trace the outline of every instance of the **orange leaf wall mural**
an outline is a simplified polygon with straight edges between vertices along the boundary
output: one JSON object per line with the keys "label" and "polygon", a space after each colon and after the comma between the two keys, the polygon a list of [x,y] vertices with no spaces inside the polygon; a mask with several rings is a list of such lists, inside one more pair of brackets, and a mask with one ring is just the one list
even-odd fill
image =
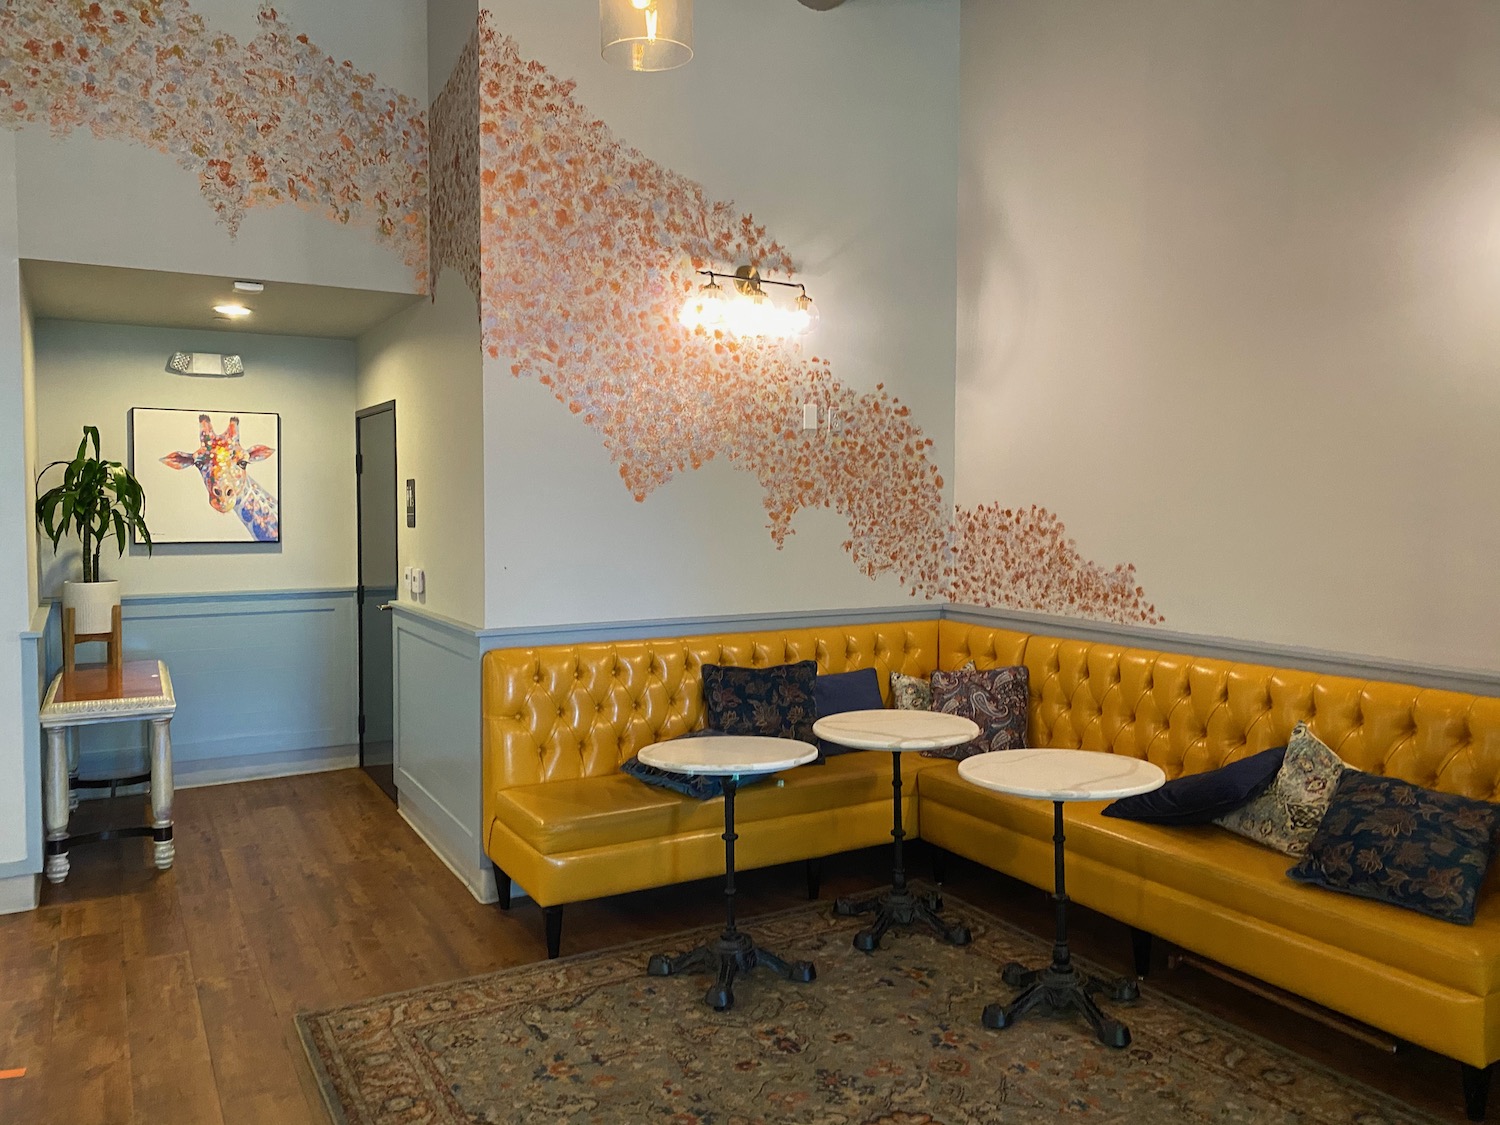
{"label": "orange leaf wall mural", "polygon": [[[82,0],[5,0],[0,7],[0,128],[44,124],[60,135],[77,129],[165,152],[198,178],[200,192],[232,233],[248,209],[291,203],[360,229],[401,253],[421,286],[431,277],[453,269],[477,297],[485,354],[516,377],[537,380],[605,445],[627,490],[639,501],[676,476],[719,457],[758,480],[770,539],[784,545],[797,511],[819,507],[837,510],[850,526],[843,548],[864,575],[893,575],[915,595],[1122,622],[1160,623],[1128,563],[1108,569],[1081,556],[1058,517],[1043,509],[949,508],[932,448],[907,406],[885,390],[859,391],[838,379],[828,357],[804,357],[782,346],[684,330],[674,314],[698,280],[695,269],[748,263],[790,276],[794,257],[751,217],[616,138],[574,95],[574,83],[558,78],[493,29],[485,12],[446,86],[431,108],[431,201],[429,207],[429,118],[415,102],[320,50],[269,5],[259,9],[260,33],[248,44],[211,32],[186,0],[139,0],[119,6]],[[805,401],[827,403],[844,422],[837,440],[803,434],[796,420]]]}
{"label": "orange leaf wall mural", "polygon": [[232,234],[250,208],[291,204],[366,230],[400,254],[420,288],[425,288],[427,187],[425,114],[421,105],[319,49],[268,5],[259,10],[260,33],[249,44],[211,31],[186,0],[138,0],[123,4],[67,0],[7,0],[0,8],[0,128],[43,122],[59,135],[86,128],[96,137],[134,142],[171,156],[198,179],[200,192]]}
{"label": "orange leaf wall mural", "polygon": [[[599,433],[625,485],[639,501],[679,473],[720,457],[757,477],[772,541],[783,545],[797,511],[814,506],[836,509],[851,529],[843,547],[863,574],[896,576],[913,594],[1125,622],[1160,622],[1127,564],[1109,570],[1082,557],[1055,516],[1039,508],[1016,514],[992,505],[949,512],[931,446],[906,406],[880,386],[865,394],[836,379],[830,359],[795,355],[785,346],[684,329],[676,320],[676,307],[698,283],[697,268],[745,263],[790,276],[793,257],[751,217],[619,140],[574,97],[575,86],[522,55],[517,41],[496,32],[483,14],[451,89],[434,105],[434,135],[451,131],[441,118],[471,115],[457,104],[478,66],[479,295],[484,346],[490,359],[508,366],[512,376],[540,381],[579,420]],[[795,421],[805,401],[827,402],[844,421],[841,439],[805,435]],[[434,196],[471,197],[467,160],[434,160]],[[461,269],[474,249],[455,239],[434,248]]]}

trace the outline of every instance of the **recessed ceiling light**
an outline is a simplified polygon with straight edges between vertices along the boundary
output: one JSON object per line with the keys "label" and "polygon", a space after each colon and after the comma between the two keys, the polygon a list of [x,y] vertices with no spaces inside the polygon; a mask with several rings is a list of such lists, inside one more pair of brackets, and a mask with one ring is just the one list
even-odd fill
{"label": "recessed ceiling light", "polygon": [[233,287],[237,292],[254,293],[259,293],[263,291],[265,286],[263,282],[244,280],[237,280],[233,282]]}
{"label": "recessed ceiling light", "polygon": [[235,303],[214,305],[212,310],[223,316],[231,318],[241,318],[251,315],[252,310],[244,305]]}

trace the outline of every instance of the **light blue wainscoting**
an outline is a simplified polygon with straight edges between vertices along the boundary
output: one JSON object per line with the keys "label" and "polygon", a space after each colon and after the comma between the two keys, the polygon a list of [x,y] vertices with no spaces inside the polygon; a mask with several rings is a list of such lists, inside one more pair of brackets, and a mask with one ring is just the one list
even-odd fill
{"label": "light blue wainscoting", "polygon": [[[123,598],[122,621],[126,659],[159,657],[169,668],[178,705],[171,729],[176,784],[189,786],[351,767],[358,764],[356,603],[353,588],[239,593],[133,596]],[[121,723],[80,730],[80,771],[83,776],[118,776],[138,771],[145,759],[145,724]],[[55,612],[48,637],[48,670],[60,667],[60,630]],[[103,647],[81,649],[80,660],[102,660]]]}
{"label": "light blue wainscoting", "polygon": [[483,903],[497,898],[493,868],[485,857],[481,823],[482,781],[480,676],[480,641],[473,628],[399,602],[393,604],[394,734],[395,776],[400,814]]}
{"label": "light blue wainscoting", "polygon": [[[29,910],[37,906],[40,887],[43,835],[41,804],[41,745],[39,724],[27,721],[22,730],[25,793],[26,853],[22,859],[0,864],[0,914]],[[48,678],[44,644],[48,622],[48,610],[39,608],[33,616],[30,629],[20,636],[21,658],[21,714],[27,716],[36,716]]]}

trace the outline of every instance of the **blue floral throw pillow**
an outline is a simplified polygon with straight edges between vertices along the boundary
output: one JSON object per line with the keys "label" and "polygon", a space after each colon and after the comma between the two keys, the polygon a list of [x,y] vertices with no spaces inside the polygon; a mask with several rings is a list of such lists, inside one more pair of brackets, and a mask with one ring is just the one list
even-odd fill
{"label": "blue floral throw pillow", "polygon": [[1493,857],[1495,832],[1500,831],[1500,805],[1427,789],[1396,779],[1347,768],[1340,778],[1329,807],[1301,862],[1287,872],[1292,879],[1348,894],[1373,899],[1460,924],[1473,924],[1480,887]]}
{"label": "blue floral throw pillow", "polygon": [[702,667],[703,694],[707,727],[729,734],[789,738],[814,743],[813,724],[817,716],[815,689],[817,665],[812,659],[791,664],[759,668],[746,668],[705,663]]}

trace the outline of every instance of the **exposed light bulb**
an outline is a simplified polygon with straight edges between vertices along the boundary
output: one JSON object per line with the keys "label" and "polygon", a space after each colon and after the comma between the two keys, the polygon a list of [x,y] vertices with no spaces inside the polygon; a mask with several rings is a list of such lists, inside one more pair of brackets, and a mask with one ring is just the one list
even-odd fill
{"label": "exposed light bulb", "polygon": [[637,10],[645,10],[650,7],[653,0],[631,0],[632,6]]}
{"label": "exposed light bulb", "polygon": [[679,314],[679,322],[686,328],[693,330],[700,327],[710,331],[723,326],[725,321],[726,305],[723,288],[711,280],[685,299]]}
{"label": "exposed light bulb", "polygon": [[815,303],[803,292],[796,298],[792,315],[793,319],[793,330],[796,335],[805,335],[815,330],[821,322],[821,313]]}

